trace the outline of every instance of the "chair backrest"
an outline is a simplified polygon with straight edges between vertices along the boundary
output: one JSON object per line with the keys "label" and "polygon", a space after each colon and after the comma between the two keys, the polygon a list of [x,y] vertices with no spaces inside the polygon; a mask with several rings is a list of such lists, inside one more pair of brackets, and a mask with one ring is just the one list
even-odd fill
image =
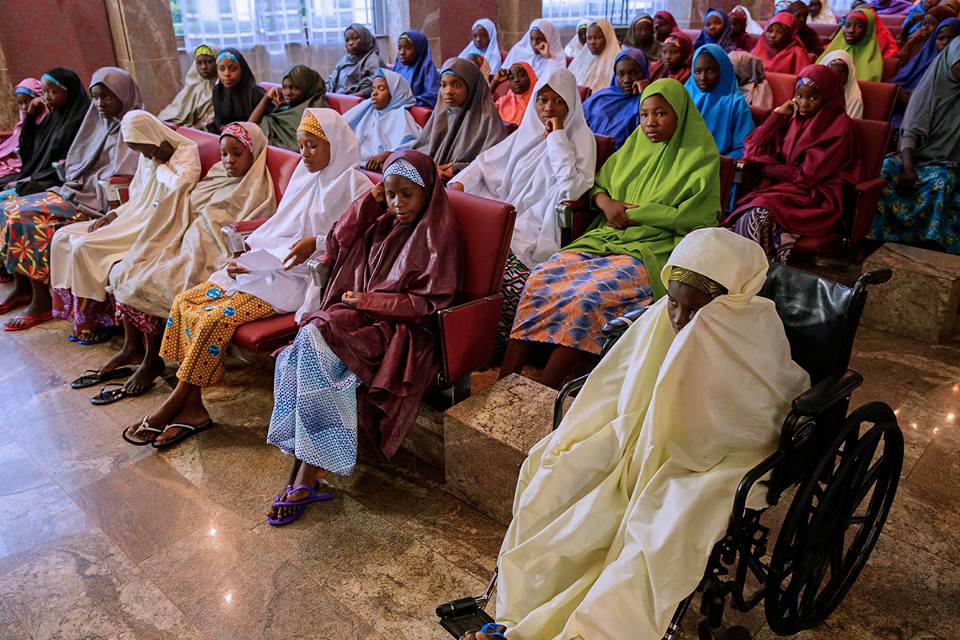
{"label": "chair backrest", "polygon": [[611,137],[600,134],[594,134],[596,143],[596,170],[598,173],[605,162],[614,152],[615,140]]}
{"label": "chair backrest", "polygon": [[300,154],[281,148],[269,146],[267,152],[266,164],[273,182],[276,200],[279,203],[292,175],[298,164],[301,158]]}
{"label": "chair backrest", "polygon": [[774,105],[779,106],[794,97],[797,79],[797,75],[772,72],[768,72],[765,76],[772,92]]}
{"label": "chair backrest", "polygon": [[898,36],[902,28],[902,24],[905,16],[902,14],[886,14],[882,15],[878,15],[879,19],[883,22],[894,37]]}
{"label": "chair backrest", "polygon": [[591,88],[578,85],[577,90],[578,88],[578,93],[582,103],[590,96],[592,92]]}
{"label": "chair backrest", "polygon": [[900,64],[900,58],[889,58],[885,57],[883,60],[883,67],[881,80],[884,82],[888,82],[895,75],[899,68]]}
{"label": "chair backrest", "polygon": [[888,121],[891,115],[898,90],[897,85],[885,82],[858,81],[863,101],[863,111],[862,118],[879,121]]}
{"label": "chair backrest", "polygon": [[210,168],[215,164],[221,160],[221,156],[219,142],[219,136],[208,132],[202,131],[188,127],[181,126],[176,129],[177,133],[193,141],[197,144],[201,165],[201,178],[205,177]]}
{"label": "chair backrest", "polygon": [[858,180],[863,181],[879,177],[882,164],[891,135],[891,126],[889,122],[861,119],[853,119],[854,129],[858,144],[858,155],[862,172]]}
{"label": "chair backrest", "polygon": [[409,108],[409,111],[414,120],[420,127],[424,127],[431,116],[433,112],[433,109],[420,105],[416,105]]}
{"label": "chair backrest", "polygon": [[820,37],[821,41],[826,43],[830,41],[837,31],[839,27],[839,24],[816,23],[807,23]]}
{"label": "chair backrest", "polygon": [[769,116],[773,109],[768,108],[758,107],[751,106],[750,108],[753,121],[756,126],[760,126]]}
{"label": "chair backrest", "polygon": [[681,31],[690,38],[691,41],[694,42],[696,41],[700,34],[700,29],[682,29]]}
{"label": "chair backrest", "polygon": [[334,93],[326,93],[325,98],[328,106],[341,115],[364,100],[359,96]]}
{"label": "chair backrest", "polygon": [[263,81],[258,83],[261,88],[268,92],[274,88],[278,88],[278,89],[282,88],[282,85],[278,83],[270,82]]}

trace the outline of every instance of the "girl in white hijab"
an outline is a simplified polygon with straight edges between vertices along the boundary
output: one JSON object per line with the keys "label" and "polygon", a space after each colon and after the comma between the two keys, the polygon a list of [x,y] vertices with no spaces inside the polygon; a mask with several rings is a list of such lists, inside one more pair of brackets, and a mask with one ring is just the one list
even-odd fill
{"label": "girl in white hijab", "polygon": [[[497,30],[493,21],[486,18],[482,18],[475,21],[471,28],[471,40],[458,56],[469,60],[472,55],[480,55],[485,62],[488,68],[485,72],[494,76],[500,68],[502,63],[500,49],[497,36]],[[485,40],[487,42],[486,47],[481,47]]]}
{"label": "girl in white hijab", "polygon": [[[773,302],[757,296],[767,273],[766,255],[756,244],[722,228],[706,228],[690,232],[677,246],[660,275],[669,292],[630,327],[592,373],[557,430],[535,445],[522,467],[514,505],[514,517],[504,539],[498,563],[497,615],[512,640],[662,638],[678,603],[694,591],[702,577],[713,545],[725,532],[737,486],[744,474],[776,449],[780,428],[793,399],[809,387],[809,375],[791,359],[790,347]],[[762,491],[747,502],[755,508],[766,503]]]}
{"label": "girl in white hijab", "polygon": [[600,19],[590,24],[588,28],[586,46],[579,51],[570,63],[569,69],[576,79],[578,85],[590,88],[593,93],[609,86],[612,77],[617,56],[620,52],[621,48],[612,25],[608,20]]}
{"label": "girl in white hijab", "polygon": [[502,66],[508,70],[516,62],[524,61],[531,65],[538,77],[546,75],[552,68],[566,68],[566,61],[562,43],[557,29],[550,21],[543,19],[534,19],[531,24],[526,35],[517,42],[510,51]]}
{"label": "girl in white hijab", "polygon": [[[577,24],[573,36],[564,49],[564,52],[567,57],[574,58],[580,51],[586,47],[586,31],[593,22],[592,18],[584,17]],[[581,33],[583,38],[581,41]]]}
{"label": "girl in white hijab", "polygon": [[862,118],[864,105],[860,88],[857,79],[855,64],[850,54],[844,50],[832,50],[820,59],[819,64],[827,66],[836,71],[845,82],[844,89],[847,114],[852,118]]}
{"label": "girl in white hijab", "polygon": [[224,376],[224,357],[235,330],[248,322],[298,310],[297,316],[317,310],[320,300],[319,289],[314,286],[306,262],[323,251],[325,235],[355,199],[367,193],[373,185],[359,169],[359,142],[340,115],[330,108],[307,108],[296,133],[302,156],[275,214],[245,240],[244,253],[210,276],[209,280],[176,296],[167,319],[160,354],[164,359],[180,361],[177,387],[157,409],[123,431],[123,439],[137,446],[168,447],[213,425],[201,396],[201,388],[217,384]]}
{"label": "girl in white hijab", "polygon": [[746,22],[745,32],[752,36],[760,36],[764,34],[765,30],[761,24],[754,20],[750,11],[745,5],[737,5],[732,9],[730,13],[738,12],[744,15]]}
{"label": "girl in white hijab", "polygon": [[196,144],[175,132],[150,113],[140,110],[126,112],[121,124],[121,134],[125,144],[141,154],[129,190],[129,200],[94,222],[78,222],[59,229],[53,237],[51,250],[50,283],[56,294],[54,316],[74,322],[74,335],[82,341],[88,331],[86,308],[90,301],[104,302],[107,298],[108,275],[113,264],[122,259],[144,229],[151,225],[166,224],[165,220],[154,218],[155,214],[162,216],[179,206],[179,201],[186,198],[200,176],[200,161]]}
{"label": "girl in white hijab", "polygon": [[343,118],[354,133],[359,143],[361,165],[365,165],[368,170],[380,172],[383,161],[373,157],[388,152],[410,149],[420,136],[421,129],[407,109],[415,104],[415,98],[408,82],[403,76],[390,70],[381,68],[374,77],[370,97],[344,113]]}

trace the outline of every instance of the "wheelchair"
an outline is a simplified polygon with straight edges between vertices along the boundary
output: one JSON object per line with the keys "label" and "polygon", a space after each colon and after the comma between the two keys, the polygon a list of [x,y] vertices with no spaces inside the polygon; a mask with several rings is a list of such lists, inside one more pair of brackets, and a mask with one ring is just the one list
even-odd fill
{"label": "wheelchair", "polygon": [[[848,367],[869,285],[886,283],[892,275],[887,269],[864,273],[851,288],[793,268],[772,263],[760,295],[773,301],[782,320],[794,360],[810,374],[812,387],[795,399],[783,425],[777,450],[746,474],[738,485],[727,530],[712,550],[703,579],[697,589],[678,606],[663,640],[674,640],[696,595],[700,594],[699,640],[749,640],[749,630],[736,626],[720,631],[727,602],[736,610],[747,613],[763,601],[767,625],[777,636],[788,636],[819,625],[837,608],[860,574],[877,542],[895,496],[903,461],[903,436],[892,408],[882,402],[870,402],[848,413],[851,395],[863,382],[862,376]],[[456,637],[493,620],[483,610],[491,597],[497,574],[481,597],[460,599],[437,607],[441,625]],[[604,328],[604,355],[644,309],[610,321]],[[586,383],[585,375],[562,386],[555,403],[553,427],[559,426],[566,401]],[[763,520],[768,509],[789,498],[789,506],[774,540]],[[765,490],[767,507],[757,510],[746,508],[748,494],[758,482]]]}

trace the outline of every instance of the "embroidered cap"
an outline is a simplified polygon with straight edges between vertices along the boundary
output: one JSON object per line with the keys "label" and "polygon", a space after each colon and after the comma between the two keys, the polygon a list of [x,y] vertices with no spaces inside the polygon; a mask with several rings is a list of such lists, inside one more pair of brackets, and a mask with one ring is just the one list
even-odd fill
{"label": "embroidered cap", "polygon": [[253,153],[253,146],[252,139],[249,132],[244,127],[237,123],[231,123],[225,126],[221,134],[220,139],[226,136],[232,137],[242,144],[252,155]]}
{"label": "embroidered cap", "polygon": [[398,175],[411,181],[423,188],[426,188],[425,182],[414,166],[404,158],[400,158],[388,166],[384,172],[384,178],[389,175]]}
{"label": "embroidered cap", "polygon": [[728,293],[727,289],[715,281],[701,274],[691,270],[676,266],[672,266],[668,280],[686,284],[698,290],[707,295],[712,299]]}
{"label": "embroidered cap", "polygon": [[205,44],[200,44],[194,51],[194,58],[204,55],[216,58],[217,57],[212,48]]}
{"label": "embroidered cap", "polygon": [[305,110],[304,112],[297,130],[313,134],[324,141],[329,141],[322,127],[313,114]]}

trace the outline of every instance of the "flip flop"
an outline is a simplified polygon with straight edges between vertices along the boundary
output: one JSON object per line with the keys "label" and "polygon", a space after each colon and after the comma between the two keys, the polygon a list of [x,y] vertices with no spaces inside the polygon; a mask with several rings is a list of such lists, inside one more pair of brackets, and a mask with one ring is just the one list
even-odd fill
{"label": "flip flop", "polygon": [[[149,416],[145,416],[135,430],[135,433],[142,431],[146,431],[156,433],[158,437],[164,430],[150,426],[147,420]],[[135,446],[145,446],[151,444],[153,441],[136,441],[129,438],[127,434],[130,429],[130,426],[124,428],[121,434],[123,440]]]}
{"label": "flip flop", "polygon": [[[44,323],[53,319],[52,312],[48,312],[39,316],[30,316],[20,315],[16,316],[6,323],[4,325],[4,330],[9,332],[22,331]],[[20,320],[27,322],[18,326],[13,326],[9,323],[15,320]]]}
{"label": "flip flop", "polygon": [[294,507],[294,511],[290,514],[281,518],[275,518],[271,516],[267,516],[267,523],[272,526],[282,526],[293,522],[301,517],[306,512],[306,505],[298,507]]}
{"label": "flip flop", "polygon": [[0,314],[4,314],[24,306],[28,305],[32,298],[32,296],[25,298],[17,298],[0,304]]}
{"label": "flip flop", "polygon": [[[135,393],[125,392],[122,387],[124,383],[108,383],[102,387],[99,393],[90,399],[90,403],[96,406],[105,406],[119,401],[128,397],[136,397],[145,393],[154,387],[154,383],[151,383],[139,392]],[[108,390],[107,387],[118,387],[120,388]]]}
{"label": "flip flop", "polygon": [[98,370],[85,370],[82,375],[70,383],[71,389],[83,389],[97,385],[96,384],[132,375],[134,370],[129,367],[120,367],[100,374]]}
{"label": "flip flop", "polygon": [[159,444],[159,445],[152,441],[151,444],[155,449],[164,449],[172,446],[194,435],[210,428],[213,424],[212,418],[199,425],[192,425],[184,423],[171,423],[164,428],[163,432],[173,427],[177,427],[184,430],[172,440]]}
{"label": "flip flop", "polygon": [[318,480],[312,488],[306,484],[302,484],[295,487],[287,484],[286,491],[286,495],[303,490],[309,491],[307,497],[302,500],[291,501],[287,500],[281,501],[278,495],[274,498],[273,505],[277,507],[290,507],[305,506],[316,502],[333,500],[334,494],[319,491],[321,486]]}
{"label": "flip flop", "polygon": [[90,346],[104,343],[110,341],[117,332],[118,331],[116,327],[104,327],[93,332],[95,337],[92,339],[81,339],[74,335],[70,335],[67,339],[72,342],[85,346]]}

